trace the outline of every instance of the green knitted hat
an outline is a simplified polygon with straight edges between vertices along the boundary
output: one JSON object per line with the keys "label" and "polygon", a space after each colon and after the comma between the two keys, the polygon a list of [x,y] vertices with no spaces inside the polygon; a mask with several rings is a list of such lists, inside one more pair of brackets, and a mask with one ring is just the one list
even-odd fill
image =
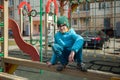
{"label": "green knitted hat", "polygon": [[57,22],[57,26],[61,26],[59,25],[64,24],[69,28],[69,22],[67,17],[63,16],[62,16],[58,18]]}

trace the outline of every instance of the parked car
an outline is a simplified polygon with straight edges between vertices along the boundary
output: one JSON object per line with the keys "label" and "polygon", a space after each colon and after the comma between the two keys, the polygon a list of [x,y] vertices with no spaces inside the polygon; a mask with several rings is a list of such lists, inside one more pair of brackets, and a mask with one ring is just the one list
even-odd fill
{"label": "parked car", "polygon": [[98,48],[96,49],[108,48],[109,46],[110,41],[109,36],[108,36],[102,31],[94,30],[96,31],[85,31],[82,33],[81,34],[81,35],[84,39],[85,40],[84,43],[84,48]]}
{"label": "parked car", "polygon": [[115,36],[114,33],[115,31],[111,28],[107,29],[102,29],[103,32],[107,35],[112,38]]}

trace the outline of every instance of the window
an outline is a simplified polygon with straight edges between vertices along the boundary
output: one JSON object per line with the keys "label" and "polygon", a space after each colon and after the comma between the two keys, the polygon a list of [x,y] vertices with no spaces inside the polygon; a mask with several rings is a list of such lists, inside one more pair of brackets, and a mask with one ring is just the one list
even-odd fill
{"label": "window", "polygon": [[13,0],[9,0],[9,4],[10,6],[14,5],[14,1]]}
{"label": "window", "polygon": [[9,13],[12,18],[14,15],[14,14],[13,10],[10,10]]}
{"label": "window", "polygon": [[110,18],[104,18],[104,27],[105,29],[109,29],[110,27]]}
{"label": "window", "polygon": [[73,21],[74,26],[75,25],[77,25],[77,20],[75,18]]}
{"label": "window", "polygon": [[110,7],[110,2],[100,2],[99,5],[99,9],[111,8]]}
{"label": "window", "polygon": [[2,0],[0,0],[0,4],[2,4]]}
{"label": "window", "polygon": [[106,4],[104,2],[100,2],[99,5],[99,9],[105,9],[106,8]]}
{"label": "window", "polygon": [[83,10],[86,11],[90,10],[90,5],[91,4],[87,3],[83,5]]}
{"label": "window", "polygon": [[109,2],[106,3],[106,8],[110,9],[111,5],[111,3]]}
{"label": "window", "polygon": [[101,9],[101,1],[99,4],[99,9]]}
{"label": "window", "polygon": [[19,0],[19,5],[22,1],[24,0]]}
{"label": "window", "polygon": [[102,3],[101,7],[102,5],[102,9],[105,9],[106,8],[106,4],[104,3]]}

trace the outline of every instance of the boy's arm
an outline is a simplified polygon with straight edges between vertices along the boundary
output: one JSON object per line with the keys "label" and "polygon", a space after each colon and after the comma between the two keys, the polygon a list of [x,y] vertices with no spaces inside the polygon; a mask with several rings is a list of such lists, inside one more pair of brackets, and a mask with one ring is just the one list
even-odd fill
{"label": "boy's arm", "polygon": [[84,41],[83,37],[77,34],[73,34],[75,35],[72,35],[72,37],[75,41],[72,47],[71,51],[75,51],[76,54],[79,50],[79,49],[83,47]]}

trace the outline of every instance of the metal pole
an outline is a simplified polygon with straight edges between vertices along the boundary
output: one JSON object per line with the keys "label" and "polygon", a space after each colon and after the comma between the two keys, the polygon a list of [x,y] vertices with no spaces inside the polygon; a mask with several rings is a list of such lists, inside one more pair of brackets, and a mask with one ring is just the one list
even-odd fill
{"label": "metal pole", "polygon": [[[114,31],[118,30],[116,28],[116,0],[114,0],[114,9],[113,7],[114,11]],[[113,46],[114,44],[114,50],[113,48],[114,52],[113,50],[114,54],[114,58],[113,56],[114,60],[116,58],[115,55],[115,51],[116,47],[115,42],[116,33],[114,32],[115,37],[114,35],[114,41]]]}
{"label": "metal pole", "polygon": [[42,55],[43,57],[42,52],[42,0],[40,0],[40,62],[42,62]]}
{"label": "metal pole", "polygon": [[[95,30],[93,31],[96,31],[96,13],[97,5],[96,4],[97,4],[96,0],[95,1],[94,5],[95,4],[95,8],[94,19],[94,24]],[[95,46],[96,48],[96,42],[94,45],[94,57],[96,57],[96,51]]]}
{"label": "metal pole", "polygon": [[21,33],[23,36],[23,16],[22,12],[23,8],[20,8],[20,27]]}
{"label": "metal pole", "polygon": [[30,28],[30,44],[32,44],[32,22],[31,24],[32,19],[31,21],[32,16],[29,16]]}

